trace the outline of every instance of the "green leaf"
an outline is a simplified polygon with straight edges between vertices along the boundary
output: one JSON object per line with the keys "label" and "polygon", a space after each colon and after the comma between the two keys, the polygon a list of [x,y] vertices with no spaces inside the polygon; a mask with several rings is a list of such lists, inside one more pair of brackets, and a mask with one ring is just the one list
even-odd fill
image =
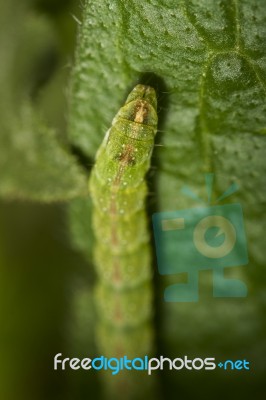
{"label": "green leaf", "polygon": [[0,167],[0,195],[6,198],[13,199],[24,199],[48,202],[53,201],[63,201],[81,195],[86,196],[87,192],[87,187],[86,176],[81,169],[76,163],[74,157],[69,154],[68,149],[63,147],[59,143],[53,131],[45,126],[40,118],[35,114],[30,106],[24,106],[23,110],[18,119],[10,120],[7,115],[8,122],[6,128],[2,131],[1,140]]}
{"label": "green leaf", "polygon": [[154,160],[160,165],[157,174],[161,210],[193,205],[190,201],[180,196],[180,188],[187,183],[204,194],[204,171],[215,171],[217,192],[224,191],[232,180],[237,180],[242,192],[234,199],[241,199],[245,208],[257,206],[265,199],[265,186],[263,182],[266,166],[264,162],[266,114],[265,98],[266,46],[265,40],[266,8],[263,1],[221,1],[217,2],[201,1],[170,1],[142,2],[135,0],[125,6],[120,1],[106,2],[89,1],[84,9],[84,18],[80,30],[76,61],[73,71],[70,101],[71,105],[69,139],[90,157],[94,155],[116,111],[123,102],[123,98],[135,81],[145,74],[153,74],[164,80],[167,93],[159,93],[159,100],[166,111],[161,110],[161,118],[165,119],[159,141],[164,146],[157,149]]}
{"label": "green leaf", "polygon": [[[227,202],[240,202],[243,206],[247,232],[250,262],[247,268],[235,271],[249,285],[252,308],[246,304],[241,312],[242,303],[233,303],[232,315],[248,321],[252,314],[258,325],[256,335],[262,334],[259,307],[254,295],[257,289],[262,302],[262,291],[266,284],[259,267],[265,264],[264,241],[266,185],[265,181],[266,119],[265,93],[266,89],[266,5],[263,0],[221,1],[194,0],[184,1],[172,0],[146,1],[134,0],[127,2],[105,0],[100,2],[91,0],[86,3],[73,72],[71,90],[71,106],[69,139],[88,156],[94,156],[113,117],[129,91],[137,82],[159,85],[159,119],[162,131],[158,136],[158,144],[153,160],[157,167],[155,175],[157,194],[157,210],[175,210],[197,206],[196,202],[183,196],[180,191],[183,185],[187,185],[206,200],[204,172],[214,172],[216,176],[214,196],[219,196],[233,182],[237,182],[241,190],[229,198]],[[199,314],[200,333],[203,337],[210,331],[218,335],[222,323],[225,331],[233,321],[224,314],[225,304],[215,302],[211,312],[221,317],[220,325],[212,325],[212,318]],[[184,318],[193,321],[198,309],[187,306]],[[169,327],[170,331],[179,307],[164,306],[172,317]],[[186,337],[186,330],[177,325],[174,339]],[[242,328],[236,326],[233,334],[236,344]],[[160,91],[161,81],[166,89]],[[252,340],[249,332],[246,340]]]}
{"label": "green leaf", "polygon": [[82,168],[79,167],[74,157],[67,146],[59,141],[54,130],[46,126],[40,115],[39,107],[36,100],[39,89],[47,80],[53,71],[57,50],[55,32],[48,20],[44,17],[28,12],[26,3],[18,6],[13,0],[7,4],[0,3],[1,35],[0,56],[1,60],[0,79],[1,92],[0,109],[0,196],[9,199],[22,199],[48,202],[55,201],[65,201],[74,197],[87,195],[87,178]]}

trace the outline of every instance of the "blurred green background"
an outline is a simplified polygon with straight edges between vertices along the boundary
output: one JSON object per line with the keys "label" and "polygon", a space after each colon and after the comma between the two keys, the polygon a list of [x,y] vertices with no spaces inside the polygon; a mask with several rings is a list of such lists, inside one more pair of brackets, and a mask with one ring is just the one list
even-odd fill
{"label": "blurred green background", "polygon": [[[26,196],[22,192],[21,201],[9,200],[1,200],[0,207],[0,398],[11,400],[37,400],[84,399],[90,396],[102,398],[98,374],[70,370],[61,372],[53,370],[53,356],[60,352],[67,356],[92,356],[97,354],[94,337],[94,313],[91,297],[91,292],[95,279],[92,267],[81,253],[73,249],[69,233],[67,203],[40,204],[23,200]],[[156,314],[157,354],[172,358],[185,356],[193,357],[215,357],[219,360],[232,359],[248,359],[251,364],[251,371],[228,371],[219,370],[206,372],[178,371],[155,373],[160,386],[161,398],[222,398],[263,399],[265,391],[266,325],[266,285],[263,256],[258,251],[259,267],[248,270],[244,275],[249,284],[250,293],[247,299],[213,299],[211,292],[211,273],[203,272],[200,276],[200,287],[201,301],[196,304],[164,304],[163,299],[163,288],[173,280],[156,276],[157,310]],[[0,62],[1,96],[0,100],[1,136],[8,122],[15,117],[25,98],[30,101],[36,112],[40,112],[46,123],[56,129],[56,136],[60,143],[66,143],[67,89],[75,48],[78,23],[73,16],[81,19],[81,3],[75,0],[11,0],[7,2],[0,0]],[[71,151],[85,175],[91,161],[72,146]],[[1,157],[5,156],[6,148],[2,146],[0,150]],[[0,179],[4,181],[5,169],[0,170]],[[257,233],[264,232],[263,220]],[[8,162],[15,165],[16,159],[9,158]],[[68,174],[68,170],[61,169],[60,174]],[[252,246],[256,248],[256,234]],[[7,185],[7,193],[13,192]],[[21,165],[16,166],[18,172]]]}
{"label": "blurred green background", "polygon": [[[0,370],[0,399],[65,399],[82,398],[79,394],[83,389],[82,384],[73,387],[71,373],[55,373],[53,369],[53,358],[56,353],[61,352],[66,354],[70,347],[69,337],[75,330],[75,313],[74,308],[75,294],[79,290],[80,282],[89,289],[92,283],[88,265],[80,255],[72,250],[69,239],[65,204],[43,205],[36,203],[23,201],[1,200],[0,205]],[[58,137],[64,142],[66,135],[66,116],[67,110],[66,91],[76,40],[76,32],[77,24],[72,15],[78,16],[81,11],[80,1],[64,0],[4,1],[0,0],[0,38],[1,48],[0,69],[1,81],[1,137],[5,136],[3,120],[7,115],[5,111],[13,91],[18,108],[14,107],[12,111],[15,119],[24,97],[30,98],[36,109],[40,110],[48,124],[56,128]],[[87,373],[84,395],[94,390],[95,378],[90,378]],[[8,152],[8,145],[0,148],[1,157]],[[9,157],[9,164],[16,163],[16,159]],[[2,169],[0,175],[3,181],[6,170]],[[6,80],[11,74],[13,79]],[[27,87],[27,93],[22,92]]]}

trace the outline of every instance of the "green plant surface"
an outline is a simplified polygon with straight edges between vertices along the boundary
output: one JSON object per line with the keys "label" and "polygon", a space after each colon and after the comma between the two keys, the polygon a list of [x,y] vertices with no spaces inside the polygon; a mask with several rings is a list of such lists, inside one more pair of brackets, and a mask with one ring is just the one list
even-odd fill
{"label": "green plant surface", "polygon": [[231,198],[242,203],[247,219],[251,257],[262,262],[262,210],[265,200],[265,164],[264,160],[266,115],[265,96],[265,6],[263,1],[228,1],[210,2],[198,1],[146,2],[140,6],[140,1],[133,1],[126,5],[118,1],[96,3],[90,0],[84,8],[84,17],[80,31],[72,82],[69,137],[88,157],[93,157],[115,112],[132,83],[151,73],[164,80],[166,90],[158,95],[161,106],[159,114],[163,120],[160,127],[163,131],[158,140],[161,147],[157,148],[153,160],[156,165],[157,201],[159,209],[164,210],[188,207],[195,204],[180,194],[180,189],[184,184],[189,185],[205,197],[203,171],[216,172],[216,193],[221,193],[235,180],[242,190]]}
{"label": "green plant surface", "polygon": [[[217,2],[199,1],[146,2],[140,7],[140,1],[133,1],[125,6],[121,1],[105,1],[98,3],[90,1],[84,9],[84,18],[80,33],[80,42],[77,52],[73,76],[69,138],[89,156],[93,156],[101,141],[105,131],[128,87],[144,73],[154,73],[164,80],[167,93],[160,93],[168,101],[167,117],[163,128],[165,132],[162,138],[163,148],[158,151],[161,170],[169,175],[174,175],[175,185],[169,185],[166,179],[162,179],[169,188],[165,200],[165,206],[177,195],[176,186],[180,179],[191,181],[192,173],[199,179],[198,169],[213,169],[222,174],[228,163],[228,158],[238,166],[237,157],[233,159],[226,148],[226,144],[233,139],[248,151],[243,143],[244,138],[250,136],[250,147],[258,141],[263,148],[264,139],[256,136],[265,133],[265,34],[265,9],[263,1],[221,1]],[[238,171],[238,177],[244,192],[251,179],[244,179],[245,171]],[[262,187],[258,179],[262,179],[263,174],[259,174],[260,178],[252,179],[254,187]],[[225,145],[225,154],[221,149],[221,144]],[[259,195],[257,189],[252,196]],[[187,162],[193,159],[193,163]]]}
{"label": "green plant surface", "polygon": [[[204,181],[204,172],[215,172],[213,200],[225,191],[232,182],[236,182],[241,190],[230,197],[229,202],[239,202],[243,205],[250,261],[246,268],[239,266],[229,271],[229,275],[244,280],[249,288],[248,299],[211,299],[212,278],[208,272],[200,276],[200,304],[162,304],[163,288],[170,284],[180,281],[180,277],[158,278],[160,283],[157,289],[161,296],[159,303],[160,327],[165,352],[172,354],[185,347],[195,352],[200,347],[202,356],[211,352],[218,357],[235,356],[245,348],[247,356],[258,366],[258,378],[263,369],[258,349],[264,349],[264,340],[253,341],[254,336],[262,339],[265,326],[263,315],[266,304],[263,294],[265,284],[262,269],[265,265],[264,243],[266,186],[265,181],[266,164],[264,160],[266,115],[265,96],[266,43],[265,39],[266,11],[265,1],[142,1],[134,0],[129,3],[108,0],[100,2],[90,1],[84,4],[82,23],[79,30],[79,41],[72,76],[69,124],[69,139],[89,157],[93,158],[113,117],[131,87],[137,82],[153,84],[159,91],[159,116],[160,130],[153,162],[156,167],[152,180],[155,190],[156,211],[175,210],[197,206],[196,202],[185,197],[180,191],[184,185],[188,186],[207,202]],[[182,374],[184,392],[193,396],[194,390]],[[175,378],[168,375],[168,384],[175,388]],[[149,206],[148,211],[150,217],[154,207]],[[217,375],[213,381],[215,386],[218,379]]]}
{"label": "green plant surface", "polygon": [[[29,13],[25,3],[17,7],[17,2],[13,1],[7,5],[0,3],[1,21],[1,44],[0,56],[1,60],[0,75],[1,94],[0,108],[0,194],[2,198],[32,200],[46,202],[67,200],[77,196],[87,195],[87,187],[86,176],[69,150],[69,146],[59,138],[54,129],[45,122],[38,104],[38,95],[40,88],[53,72],[53,65],[58,53],[56,34],[48,18],[34,13]],[[6,22],[12,18],[13,24]]]}
{"label": "green plant surface", "polygon": [[[264,0],[144,0],[86,0],[82,5],[81,18],[75,18],[79,32],[69,87],[65,87],[69,71],[67,36],[73,41],[73,31],[67,28],[67,20],[72,18],[63,5],[70,2],[0,0],[0,195],[2,199],[46,202],[68,201],[70,231],[73,245],[86,258],[88,281],[93,276],[92,267],[93,235],[91,223],[91,201],[88,193],[86,168],[92,166],[95,155],[115,114],[136,83],[149,84],[157,89],[159,106],[159,130],[152,162],[155,169],[147,175],[151,192],[147,208],[148,218],[155,212],[195,207],[198,203],[179,192],[185,184],[205,200],[204,172],[215,172],[214,200],[234,181],[241,189],[227,200],[243,205],[250,264],[232,269],[228,274],[246,281],[249,290],[247,299],[212,299],[212,275],[204,271],[200,277],[200,301],[196,304],[167,304],[163,302],[163,288],[177,281],[183,277],[160,277],[154,264],[157,315],[155,329],[158,336],[158,351],[171,358],[185,353],[200,357],[247,358],[254,364],[257,373],[225,379],[218,371],[214,371],[211,379],[209,374],[162,374],[165,388],[183,398],[198,397],[199,387],[204,387],[206,398],[217,390],[217,386],[239,391],[243,399],[261,395],[258,388],[265,371],[265,308],[265,252],[264,248],[266,184],[265,142],[266,124],[265,88],[266,80],[266,5]],[[88,347],[94,355],[96,350],[92,347],[92,295],[81,291],[82,310],[88,309],[88,323],[80,324],[80,348]],[[99,333],[99,346],[107,346],[112,333],[103,329]],[[87,396],[87,375],[85,375],[77,396]],[[26,328],[18,317],[18,323],[9,325],[13,331]],[[14,279],[12,267],[3,282]],[[67,91],[69,111],[65,109],[63,97]],[[29,295],[29,306],[33,303],[36,288]],[[61,284],[62,264],[55,281]],[[58,256],[52,266],[63,260]],[[7,216],[15,214],[12,206]],[[62,334],[69,335],[62,324]],[[23,294],[16,297],[18,306]],[[46,318],[41,327],[45,333]],[[22,357],[15,374],[23,364]],[[1,264],[11,265],[3,258]],[[48,276],[53,278],[52,267]],[[67,135],[65,117],[68,121]],[[29,315],[27,327],[32,319]]]}

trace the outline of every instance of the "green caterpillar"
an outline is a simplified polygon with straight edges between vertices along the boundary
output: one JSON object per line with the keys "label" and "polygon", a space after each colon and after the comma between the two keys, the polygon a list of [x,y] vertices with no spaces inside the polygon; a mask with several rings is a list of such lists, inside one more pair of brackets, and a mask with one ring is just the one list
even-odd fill
{"label": "green caterpillar", "polygon": [[[94,248],[94,262],[99,277],[95,292],[96,304],[100,318],[95,333],[99,353],[109,357],[141,357],[153,351],[153,330],[151,320],[152,315],[151,254],[145,209],[145,203],[147,188],[144,178],[150,166],[150,160],[154,144],[154,139],[157,129],[157,101],[154,89],[144,85],[137,85],[129,95],[123,107],[119,110],[96,155],[96,160],[90,176],[89,187],[93,205],[92,223],[96,242]],[[123,399],[135,399],[146,393],[148,397],[155,398],[156,389],[153,381],[143,373],[138,374],[123,370],[116,376],[111,375],[109,370],[104,373],[104,387],[106,391],[106,398]]]}
{"label": "green caterpillar", "polygon": [[93,227],[96,239],[94,255],[95,266],[99,276],[99,282],[96,292],[96,300],[100,315],[104,319],[117,326],[134,326],[150,318],[152,310],[151,269],[151,258],[147,225],[147,219],[145,213],[145,200],[147,192],[147,188],[144,178],[150,166],[150,160],[154,144],[154,139],[157,129],[157,101],[154,89],[144,85],[137,85],[129,95],[123,107],[119,110],[96,155],[96,161],[90,177],[89,187],[94,207],[93,214]]}

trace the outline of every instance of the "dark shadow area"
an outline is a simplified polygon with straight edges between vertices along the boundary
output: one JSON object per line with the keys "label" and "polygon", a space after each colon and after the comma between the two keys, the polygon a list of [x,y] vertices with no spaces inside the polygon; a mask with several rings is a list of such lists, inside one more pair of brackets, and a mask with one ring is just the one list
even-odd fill
{"label": "dark shadow area", "polygon": [[32,78],[32,86],[30,91],[30,95],[33,101],[37,100],[39,94],[42,89],[52,78],[56,70],[59,65],[59,57],[58,50],[55,45],[54,45],[49,48],[42,54],[38,58],[33,66],[30,72],[30,76],[34,77],[34,81]]}
{"label": "dark shadow area", "polygon": [[83,167],[86,172],[89,172],[91,169],[94,163],[94,161],[85,154],[78,146],[72,145],[70,147],[71,152],[76,158],[79,164]]}
{"label": "dark shadow area", "polygon": [[[76,282],[87,279],[91,286],[91,280],[88,273],[88,265],[78,253],[72,250],[67,238],[67,232],[62,232],[62,228],[65,224],[65,211],[62,205],[45,205],[11,202],[0,202],[1,240],[0,263],[1,286],[0,295],[0,316],[1,328],[0,337],[2,362],[0,366],[1,376],[0,393],[8,394],[0,398],[40,399],[66,399],[68,391],[73,389],[68,379],[70,375],[53,369],[53,357],[60,352],[67,356],[71,339],[72,322],[74,317],[73,302],[75,294]],[[94,389],[93,377],[87,375],[87,379]],[[76,395],[72,392],[72,398]]]}
{"label": "dark shadow area", "polygon": [[56,0],[58,1],[50,0],[35,0],[35,7],[36,7],[38,11],[53,15],[61,13],[63,9],[64,10],[71,7],[71,5],[76,3],[76,1],[70,0]]}

